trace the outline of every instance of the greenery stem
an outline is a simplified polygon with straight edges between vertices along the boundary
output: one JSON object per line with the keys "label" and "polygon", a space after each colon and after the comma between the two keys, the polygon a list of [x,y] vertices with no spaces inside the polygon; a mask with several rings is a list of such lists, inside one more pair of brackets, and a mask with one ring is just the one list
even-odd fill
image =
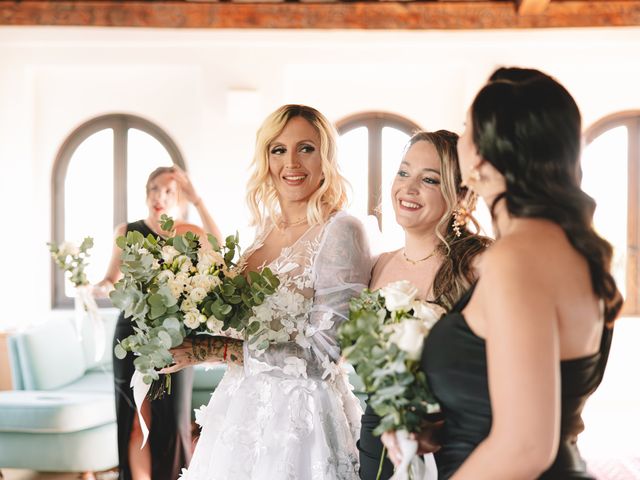
{"label": "greenery stem", "polygon": [[384,461],[386,454],[386,446],[383,445],[383,447],[379,464],[378,472],[377,473],[376,480],[380,480],[381,475],[383,467]]}

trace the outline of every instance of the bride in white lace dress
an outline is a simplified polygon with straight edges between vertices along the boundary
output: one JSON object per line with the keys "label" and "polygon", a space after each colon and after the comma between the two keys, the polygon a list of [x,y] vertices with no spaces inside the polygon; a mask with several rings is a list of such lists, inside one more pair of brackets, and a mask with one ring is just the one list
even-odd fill
{"label": "bride in white lace dress", "polygon": [[[335,154],[335,134],[329,122],[317,111],[306,106],[286,105],[270,115],[258,131],[252,177],[249,183],[248,198],[255,220],[261,227],[254,243],[245,254],[246,271],[254,271],[267,266],[279,277],[281,283],[276,293],[253,313],[267,328],[246,339],[242,346],[243,365],[231,364],[207,406],[196,412],[202,431],[191,464],[181,478],[190,480],[350,480],[358,478],[358,454],[355,443],[359,434],[361,409],[340,363],[340,350],[336,340],[336,328],[346,318],[349,300],[368,285],[372,263],[363,226],[358,220],[340,210],[345,202],[345,182],[338,172]],[[270,343],[265,351],[254,348],[266,339]],[[226,347],[238,350],[238,343]]]}

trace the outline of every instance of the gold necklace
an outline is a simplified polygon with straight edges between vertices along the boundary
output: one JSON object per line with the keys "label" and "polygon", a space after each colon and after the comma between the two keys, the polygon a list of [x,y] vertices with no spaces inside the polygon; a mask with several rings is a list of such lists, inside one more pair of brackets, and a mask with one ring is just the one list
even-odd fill
{"label": "gold necklace", "polygon": [[282,228],[287,228],[297,226],[307,222],[307,217],[303,217],[303,218],[296,221],[290,223],[285,221],[281,219],[278,223],[281,229]]}
{"label": "gold necklace", "polygon": [[408,262],[413,265],[416,265],[429,259],[434,256],[437,252],[437,246],[432,252],[425,257],[421,259],[417,260],[410,259],[406,254],[406,252],[404,248],[403,248],[402,252],[404,259]]}

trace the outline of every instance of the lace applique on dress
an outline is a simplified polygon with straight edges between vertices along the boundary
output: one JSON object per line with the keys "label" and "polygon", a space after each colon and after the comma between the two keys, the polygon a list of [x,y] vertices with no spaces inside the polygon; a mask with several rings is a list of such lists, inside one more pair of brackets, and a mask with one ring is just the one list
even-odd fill
{"label": "lace applique on dress", "polygon": [[[358,480],[358,454],[355,444],[360,426],[361,405],[352,392],[345,372],[340,363],[340,352],[336,337],[337,328],[347,315],[349,300],[368,285],[372,262],[363,228],[355,218],[339,212],[324,224],[311,227],[296,243],[286,249],[268,266],[282,282],[276,292],[254,311],[254,318],[261,323],[261,329],[246,339],[244,367],[230,368],[213,395],[208,406],[199,412],[202,433],[189,469],[182,476],[189,480],[294,480]],[[260,248],[268,232],[265,228],[244,256]],[[255,348],[267,341],[266,348]]]}

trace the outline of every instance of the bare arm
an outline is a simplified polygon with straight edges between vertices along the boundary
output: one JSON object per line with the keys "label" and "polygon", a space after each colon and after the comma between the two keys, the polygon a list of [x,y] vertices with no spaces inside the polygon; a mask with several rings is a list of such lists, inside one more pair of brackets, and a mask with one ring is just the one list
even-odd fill
{"label": "bare arm", "polygon": [[487,256],[474,297],[477,308],[469,308],[465,315],[470,325],[482,326],[485,333],[487,353],[488,376],[493,418],[490,434],[475,450],[452,478],[456,480],[507,479],[511,480],[537,478],[553,461],[559,440],[560,418],[560,363],[558,322],[554,299],[554,284],[539,255],[524,252],[511,242],[493,248]]}
{"label": "bare arm", "polygon": [[186,173],[176,165],[174,165],[174,173],[173,175],[180,188],[182,193],[186,196],[187,200],[193,204],[197,211],[201,219],[203,225],[206,232],[215,236],[220,243],[223,240],[222,235],[215,221],[214,221],[202,199],[197,193],[191,181]]}
{"label": "bare arm", "polygon": [[121,260],[121,254],[122,250],[116,245],[115,238],[126,235],[126,224],[124,223],[117,226],[115,230],[112,252],[111,258],[105,275],[101,281],[94,285],[93,289],[93,293],[96,298],[107,298],[109,293],[113,288],[114,284],[121,278],[120,266]]}
{"label": "bare arm", "polygon": [[173,373],[188,367],[203,363],[220,362],[237,364],[241,365],[243,362],[243,341],[225,337],[200,335],[194,338],[196,339],[186,338],[184,343],[180,346],[170,350],[174,359],[174,364],[161,370],[160,373]]}

